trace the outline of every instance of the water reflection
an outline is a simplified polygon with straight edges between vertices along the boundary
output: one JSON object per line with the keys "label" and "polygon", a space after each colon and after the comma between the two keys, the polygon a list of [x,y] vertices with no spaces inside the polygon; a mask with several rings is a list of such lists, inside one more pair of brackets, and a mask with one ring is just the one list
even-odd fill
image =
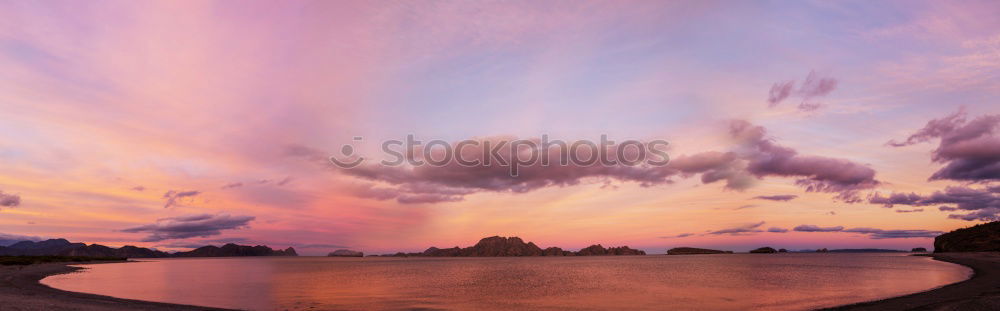
{"label": "water reflection", "polygon": [[169,259],[136,263],[89,265],[87,272],[46,278],[43,283],[61,289],[136,299],[209,306],[260,310],[283,309],[297,310],[318,309],[567,309],[702,309],[731,310],[760,309],[799,310],[896,296],[940,286],[966,279],[970,270],[956,265],[898,254],[796,254],[762,255],[738,254],[730,255],[603,257],[473,258],[326,258],[322,257]]}

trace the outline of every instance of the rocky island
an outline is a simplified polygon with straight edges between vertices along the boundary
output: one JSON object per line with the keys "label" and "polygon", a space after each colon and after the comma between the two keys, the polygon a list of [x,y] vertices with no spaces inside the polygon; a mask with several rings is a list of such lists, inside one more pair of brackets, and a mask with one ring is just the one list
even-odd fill
{"label": "rocky island", "polygon": [[525,242],[517,237],[506,237],[494,236],[481,239],[478,243],[473,246],[462,248],[456,246],[451,248],[441,249],[433,246],[423,252],[415,253],[405,253],[401,252],[382,256],[403,257],[514,257],[537,256],[596,256],[619,255],[645,255],[645,251],[633,249],[627,246],[605,248],[599,244],[593,245],[576,252],[566,251],[558,247],[550,247],[543,249],[531,242]]}
{"label": "rocky island", "polygon": [[328,253],[327,257],[364,257],[364,253],[359,251],[355,251],[346,249],[340,249],[333,252]]}
{"label": "rocky island", "polygon": [[707,254],[732,254],[732,251],[727,251],[708,249],[688,247],[676,247],[678,248],[673,248],[667,251],[667,255],[684,255]]}
{"label": "rocky island", "polygon": [[750,251],[749,253],[766,253],[768,254],[773,253],[777,253],[778,251],[773,248],[769,247],[760,247],[762,248],[755,249]]}

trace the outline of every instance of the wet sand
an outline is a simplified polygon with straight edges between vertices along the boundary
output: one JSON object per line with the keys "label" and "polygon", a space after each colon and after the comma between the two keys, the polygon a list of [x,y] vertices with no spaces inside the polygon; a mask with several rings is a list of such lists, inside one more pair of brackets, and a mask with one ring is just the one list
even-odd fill
{"label": "wet sand", "polygon": [[[43,278],[50,275],[74,272],[82,268],[70,267],[69,264],[79,265],[79,263],[51,263],[25,266],[0,266],[0,305],[2,310],[225,310],[214,308],[141,301],[90,294],[63,291],[38,283]],[[975,275],[969,280],[949,285],[929,291],[898,297],[831,308],[825,310],[1000,310],[1000,253],[954,253],[929,255],[938,260],[969,266],[975,271]]]}
{"label": "wet sand", "polygon": [[984,310],[1000,310],[1000,252],[983,252],[981,253],[946,253],[929,255],[937,260],[959,264],[972,268],[975,274],[971,279],[932,290],[904,296],[831,308],[825,310],[965,310],[969,311]]}
{"label": "wet sand", "polygon": [[[69,264],[78,265],[82,263],[47,263],[22,266],[0,266],[0,310],[149,310],[224,310],[213,308],[132,300],[91,294],[63,291],[38,283],[43,278],[51,275],[74,272],[82,268],[70,267]],[[89,264],[101,264],[99,263],[85,263]]]}

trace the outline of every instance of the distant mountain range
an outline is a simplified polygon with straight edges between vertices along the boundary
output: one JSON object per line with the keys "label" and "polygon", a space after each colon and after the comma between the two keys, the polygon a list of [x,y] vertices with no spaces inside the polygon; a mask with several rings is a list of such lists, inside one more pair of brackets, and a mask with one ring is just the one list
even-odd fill
{"label": "distant mountain range", "polygon": [[151,249],[132,246],[124,246],[120,248],[113,248],[97,244],[73,243],[65,239],[51,239],[37,242],[29,241],[21,241],[5,247],[0,246],[0,256],[75,256],[100,257],[149,258],[185,257],[221,257],[244,256],[297,256],[296,251],[291,247],[284,250],[274,250],[266,246],[251,246],[239,245],[230,243],[221,247],[211,246],[204,246],[188,252],[169,253]]}
{"label": "distant mountain range", "polygon": [[442,249],[431,247],[423,252],[415,253],[406,253],[400,252],[395,254],[379,255],[393,257],[512,257],[535,256],[590,256],[613,255],[645,255],[645,251],[632,249],[627,246],[605,248],[599,244],[593,245],[576,252],[566,251],[558,247],[550,247],[543,249],[531,242],[526,243],[518,237],[506,237],[494,236],[481,239],[476,245],[464,248],[457,247]]}
{"label": "distant mountain range", "polygon": [[837,253],[896,253],[911,252],[904,250],[884,249],[866,248],[864,249],[836,249],[828,250],[828,252]]}

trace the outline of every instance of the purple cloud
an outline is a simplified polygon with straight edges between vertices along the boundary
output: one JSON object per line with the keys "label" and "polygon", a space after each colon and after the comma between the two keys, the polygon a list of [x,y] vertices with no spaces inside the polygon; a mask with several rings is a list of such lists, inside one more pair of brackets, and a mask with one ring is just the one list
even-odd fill
{"label": "purple cloud", "polygon": [[853,228],[851,229],[843,230],[843,232],[852,233],[857,233],[869,235],[873,239],[911,238],[932,238],[944,233],[940,231],[918,230],[887,230],[871,228]]}
{"label": "purple cloud", "polygon": [[19,195],[6,193],[0,190],[0,207],[15,207],[21,205],[21,199]]}
{"label": "purple cloud", "polygon": [[[344,174],[373,182],[353,190],[356,196],[381,200],[395,199],[401,203],[427,203],[459,201],[466,195],[481,192],[525,193],[542,188],[578,185],[588,179],[609,182],[633,182],[645,187],[672,183],[675,177],[686,178],[699,177],[703,184],[725,181],[725,189],[742,190],[752,186],[755,181],[767,177],[797,177],[796,183],[811,192],[837,193],[837,199],[853,203],[858,190],[872,187],[880,183],[874,179],[875,171],[866,166],[842,159],[800,155],[793,149],[779,145],[766,136],[766,129],[738,119],[730,124],[730,134],[741,143],[731,151],[709,151],[675,157],[665,166],[637,165],[560,165],[570,156],[557,150],[546,153],[538,149],[538,154],[554,165],[543,165],[538,161],[519,167],[517,176],[511,176],[509,166],[497,163],[483,164],[488,155],[479,148],[464,148],[459,156],[465,161],[478,160],[480,165],[463,165],[454,161],[442,165],[404,166],[363,165],[349,169],[336,169]],[[311,160],[323,159],[316,150],[304,147],[293,147],[287,153]],[[506,161],[510,160],[511,150],[508,144],[500,149],[498,155]],[[480,140],[481,144],[491,142],[496,146],[501,138]],[[616,152],[605,152],[614,159]],[[589,154],[580,158],[590,158]]]}
{"label": "purple cloud", "polygon": [[221,189],[229,189],[242,187],[244,184],[241,182],[233,182],[235,183],[230,183],[222,186]]}
{"label": "purple cloud", "polygon": [[379,187],[372,184],[364,184],[355,186],[349,188],[349,192],[358,197],[372,199],[381,201],[395,199],[398,203],[409,204],[451,202],[463,201],[465,195],[475,192],[474,190],[465,189],[453,187],[441,187],[425,185],[421,186],[416,184],[405,184],[395,187]]}
{"label": "purple cloud", "polygon": [[797,92],[801,97],[802,95],[804,101],[816,97],[826,96],[836,89],[838,82],[836,79],[823,76],[812,70],[807,76],[802,85]]}
{"label": "purple cloud", "polygon": [[950,214],[948,218],[955,219],[959,219],[969,221],[996,221],[1000,220],[1000,208],[992,207],[978,210],[964,214]]}
{"label": "purple cloud", "polygon": [[[460,195],[483,191],[522,193],[546,187],[575,185],[587,178],[600,178],[625,182],[635,182],[645,186],[667,183],[670,176],[679,174],[679,170],[663,167],[640,165],[632,166],[621,164],[612,166],[606,165],[579,165],[575,164],[561,165],[569,155],[556,151],[544,153],[539,148],[537,154],[549,157],[547,161],[554,165],[543,165],[538,161],[519,167],[517,176],[512,176],[509,166],[501,164],[494,160],[488,164],[484,164],[490,155],[482,152],[482,148],[465,148],[460,156],[465,161],[479,160],[479,165],[463,165],[455,161],[438,166],[397,167],[393,166],[371,165],[342,170],[345,174],[360,178],[389,184],[398,188],[400,193],[423,194],[432,193],[437,194]],[[497,154],[504,161],[510,164],[510,154],[516,154],[509,143],[502,146]],[[488,141],[500,146],[499,140],[482,140],[484,144]],[[586,159],[589,155],[581,157]]]}
{"label": "purple cloud", "polygon": [[227,230],[238,229],[247,227],[249,222],[256,218],[252,216],[232,216],[228,214],[219,214],[215,215],[205,214],[198,214],[158,219],[156,223],[120,230],[124,232],[134,233],[143,232],[150,234],[141,240],[144,242],[155,242],[174,239],[183,239],[195,237],[207,237],[221,234],[221,230]]}
{"label": "purple cloud", "polygon": [[758,196],[754,197],[754,199],[758,199],[776,201],[789,201],[794,199],[798,197],[797,195],[771,195],[767,196]]}
{"label": "purple cloud", "polygon": [[863,227],[859,228],[846,229],[842,226],[826,227],[821,227],[813,225],[801,225],[794,228],[793,231],[806,232],[833,232],[854,233],[867,235],[872,239],[914,238],[928,238],[935,237],[943,233],[942,231],[919,230],[886,230],[874,228],[867,228]]}
{"label": "purple cloud", "polygon": [[777,233],[785,233],[789,231],[788,229],[775,227],[772,227],[767,230],[768,232]]}
{"label": "purple cloud", "polygon": [[717,235],[725,234],[732,235],[744,235],[750,233],[763,232],[763,230],[757,229],[762,226],[766,223],[762,221],[758,223],[750,224],[729,228],[714,231],[710,231],[706,234]]}
{"label": "purple cloud", "polygon": [[730,123],[730,135],[742,141],[744,146],[741,157],[747,160],[747,170],[752,174],[760,178],[768,176],[797,177],[796,184],[806,188],[806,192],[823,192],[838,193],[836,198],[850,203],[859,202],[858,191],[864,189],[868,189],[880,184],[875,178],[876,171],[868,167],[848,160],[816,156],[800,155],[793,149],[778,145],[772,140],[766,137],[766,130],[762,127],[753,125],[745,121],[737,120]]}
{"label": "purple cloud", "polygon": [[824,107],[825,106],[821,103],[815,102],[808,102],[802,101],[797,107],[799,111],[806,112],[812,112]]}
{"label": "purple cloud", "polygon": [[668,167],[668,176],[678,174],[683,177],[690,177],[701,173],[701,182],[706,184],[726,180],[725,189],[742,190],[751,186],[754,180],[752,176],[745,171],[743,163],[738,154],[734,152],[727,152],[709,151],[687,156],[681,156],[672,160]]}
{"label": "purple cloud", "polygon": [[947,187],[944,191],[937,191],[930,195],[924,196],[913,193],[893,193],[888,196],[882,196],[879,192],[869,196],[869,203],[880,204],[886,207],[892,207],[896,205],[922,206],[941,205],[938,210],[945,211],[955,211],[962,210],[971,212],[964,214],[950,214],[949,218],[971,221],[976,220],[989,221],[1000,220],[1000,190],[995,187],[988,187],[984,189],[978,189],[960,186]]}
{"label": "purple cloud", "polygon": [[882,197],[879,193],[875,193],[869,197],[869,203],[878,204],[882,204],[886,207],[890,208],[897,204],[910,205],[918,205],[924,199],[915,193],[893,193],[886,197]]}
{"label": "purple cloud", "polygon": [[826,96],[836,89],[838,82],[835,78],[822,76],[815,71],[811,71],[798,89],[795,89],[795,81],[786,81],[773,84],[769,92],[768,101],[768,107],[771,108],[775,107],[783,101],[793,95],[798,96],[801,100],[798,106],[798,110],[807,112],[814,111],[822,107],[821,103],[814,101],[817,98]]}
{"label": "purple cloud", "polygon": [[845,228],[843,226],[827,227],[821,227],[814,225],[801,225],[793,228],[794,231],[805,232],[836,232],[841,231]]}
{"label": "purple cloud", "polygon": [[[438,166],[433,165],[409,167],[374,165],[364,165],[339,171],[347,175],[374,182],[367,185],[358,186],[351,190],[356,196],[381,200],[394,199],[401,203],[427,203],[461,201],[465,195],[480,192],[498,192],[523,193],[547,187],[572,186],[589,179],[639,183],[642,187],[670,183],[670,177],[680,175],[688,176],[711,170],[699,168],[721,160],[713,158],[714,154],[702,157],[681,157],[680,161],[667,166],[631,165],[579,165],[571,162],[567,165],[561,165],[571,156],[554,148],[546,153],[539,147],[537,155],[547,156],[547,166],[538,161],[518,167],[518,176],[511,176],[510,167],[499,163],[494,158],[490,164],[484,164],[490,155],[483,152],[482,148],[464,148],[459,156],[465,161],[477,160],[480,165],[463,165],[454,161]],[[479,140],[481,145],[488,142],[501,148],[496,155],[509,164],[513,153],[509,137]],[[305,152],[305,148],[299,147],[288,153],[298,155],[305,154],[311,159],[320,158],[313,152]],[[613,159],[617,157],[616,152],[606,152]],[[588,153],[590,148],[582,148],[577,152]],[[585,159],[592,158],[589,154],[579,157]],[[714,181],[713,177],[703,177]],[[509,143],[500,144],[501,140]],[[611,150],[618,148],[612,145]]]}
{"label": "purple cloud", "polygon": [[858,190],[868,189],[880,184],[875,178],[875,171],[869,167],[848,160],[816,156],[801,155],[792,148],[779,145],[767,136],[766,129],[743,120],[732,120],[729,131],[731,137],[740,142],[740,146],[733,151],[727,152],[704,152],[689,156],[682,156],[674,159],[668,167],[677,171],[680,175],[685,177],[700,174],[704,184],[725,180],[727,189],[741,190],[750,186],[754,180],[772,176],[779,177],[798,177],[796,184],[805,188],[807,192],[820,192],[837,193],[836,199],[851,203],[860,202]]}
{"label": "purple cloud", "polygon": [[768,107],[774,107],[782,101],[789,97],[793,91],[795,82],[793,81],[786,81],[773,84],[769,92],[768,103],[769,103]]}
{"label": "purple cloud", "polygon": [[895,147],[907,146],[936,139],[940,139],[938,147],[932,151],[932,161],[946,165],[931,175],[928,180],[951,180],[973,182],[987,182],[1000,180],[1000,137],[997,132],[1000,127],[1000,115],[984,115],[968,121],[964,108],[946,117],[929,121],[924,127],[908,137],[905,141],[899,142],[892,140],[886,144]]}
{"label": "purple cloud", "polygon": [[196,196],[202,192],[196,191],[182,191],[170,190],[163,195],[166,200],[164,208],[168,208],[176,205],[182,202],[184,198],[188,198]]}
{"label": "purple cloud", "polygon": [[660,238],[666,239],[673,238],[682,238],[692,236],[696,234],[692,233],[682,233],[675,236],[661,236]]}

